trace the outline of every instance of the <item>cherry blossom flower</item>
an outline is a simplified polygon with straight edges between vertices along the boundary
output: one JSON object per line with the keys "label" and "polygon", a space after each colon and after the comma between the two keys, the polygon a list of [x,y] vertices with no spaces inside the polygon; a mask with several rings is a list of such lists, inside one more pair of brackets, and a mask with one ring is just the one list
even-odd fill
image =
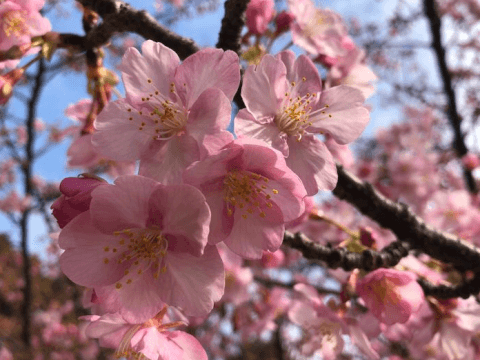
{"label": "cherry blossom flower", "polygon": [[347,26],[340,15],[333,11],[328,9],[318,9],[311,0],[288,0],[290,12],[295,16],[295,20],[291,26],[292,38],[293,42],[304,49],[312,55],[326,55],[332,57],[336,57],[346,54],[348,50],[352,49],[354,45],[348,34]]}
{"label": "cherry blossom flower", "polygon": [[231,251],[223,244],[219,244],[218,248],[224,264],[225,270],[225,292],[222,298],[222,302],[230,302],[236,305],[238,305],[250,299],[250,295],[248,291],[248,287],[252,283],[253,277],[253,271],[248,267],[244,267],[242,258]]}
{"label": "cherry blossom flower", "polygon": [[123,307],[137,316],[142,322],[157,313],[162,303],[180,307],[187,315],[202,316],[212,310],[213,302],[222,298],[224,287],[224,273],[222,261],[215,246],[207,246],[210,218],[210,211],[203,195],[191,185],[177,185],[165,186],[142,176],[125,175],[115,179],[115,185],[98,186],[92,193],[90,209],[74,218],[59,234],[59,244],[65,251],[60,258],[60,265],[64,273],[77,284],[95,288],[114,284]]}
{"label": "cherry blossom flower", "polygon": [[288,168],[282,155],[262,142],[251,139],[237,139],[224,147],[217,153],[191,165],[184,173],[184,181],[197,187],[203,192],[212,211],[212,222],[210,228],[209,244],[216,244],[222,241],[235,253],[245,258],[258,259],[262,257],[263,250],[276,251],[283,242],[284,224],[299,217],[304,211],[305,190],[299,178]]}
{"label": "cherry blossom flower", "polygon": [[268,24],[272,19],[274,15],[274,5],[275,5],[273,0],[251,0],[248,4],[245,14],[246,18],[246,24],[250,33],[259,35],[263,34],[267,30]]}
{"label": "cherry blossom flower", "polygon": [[[341,85],[346,85],[354,87],[362,91],[363,95],[367,98],[373,94],[375,90],[373,83],[377,80],[377,76],[375,74],[365,63],[365,52],[356,47],[350,50],[349,50],[347,54],[333,58],[333,62],[326,66],[330,67],[326,80],[326,88]],[[325,64],[325,61],[321,62]]]}
{"label": "cherry blossom flower", "polygon": [[296,60],[292,51],[283,51],[275,57],[266,54],[258,66],[249,66],[245,74],[241,93],[247,109],[241,109],[235,120],[235,130],[237,134],[256,138],[265,141],[276,149],[281,151],[286,158],[287,165],[300,177],[309,195],[314,195],[321,189],[331,190],[336,186],[337,174],[333,158],[323,142],[313,135],[319,133],[328,133],[338,144],[345,144],[357,139],[369,120],[369,112],[363,105],[364,97],[359,90],[346,86],[339,86],[323,91],[319,74],[311,60],[303,54]]}
{"label": "cherry blossom flower", "polygon": [[317,352],[321,353],[326,360],[333,360],[343,350],[344,344],[342,334],[348,333],[348,329],[346,325],[333,311],[323,304],[316,291],[313,287],[303,284],[297,284],[293,288],[302,295],[302,300],[296,300],[288,312],[289,320],[303,328],[304,332],[304,336],[302,340],[301,351],[305,356],[310,356]]}
{"label": "cherry blossom flower", "polygon": [[39,11],[43,6],[45,1],[31,0],[33,1],[15,0],[5,0],[0,3],[0,22],[2,25],[0,28],[0,50],[7,50],[15,45],[19,45],[30,44],[31,38],[42,35],[51,30],[50,21],[42,16]]}
{"label": "cherry blossom flower", "polygon": [[229,125],[231,114],[231,102],[238,86],[240,78],[238,57],[234,52],[217,49],[204,49],[187,58],[180,65],[180,60],[175,52],[161,44],[148,40],[142,44],[142,55],[134,48],[127,49],[120,67],[127,94],[126,98],[109,103],[96,119],[95,124],[97,131],[93,135],[93,142],[104,155],[115,160],[141,160],[139,174],[153,178],[164,184],[178,183],[185,168],[210,151],[204,143],[214,146],[215,142],[204,141],[206,136],[214,135],[218,138],[226,137],[229,142],[232,136],[224,129]]}
{"label": "cherry blossom flower", "polygon": [[370,273],[356,284],[356,290],[359,295],[365,302],[370,311],[383,323],[390,325],[397,323],[405,323],[424,301],[424,297],[423,290],[417,282],[415,275],[407,271],[400,271],[392,269],[385,269],[381,268]]}
{"label": "cherry blossom flower", "polygon": [[67,224],[77,216],[85,211],[89,210],[91,199],[91,192],[98,186],[107,184],[106,181],[96,176],[86,174],[82,174],[81,177],[75,178],[67,178],[63,179],[60,185],[60,192],[63,194],[51,205],[52,213],[56,219],[60,228],[64,228]]}
{"label": "cherry blossom flower", "polygon": [[88,337],[99,338],[102,346],[117,348],[115,356],[129,359],[170,360],[208,360],[207,354],[196,338],[186,332],[180,331],[170,331],[168,330],[185,324],[182,322],[174,322],[164,323],[164,318],[167,311],[166,305],[156,316],[143,323],[137,324],[133,324],[128,322],[118,314],[113,314],[84,316],[80,319],[91,321],[85,330]]}
{"label": "cherry blossom flower", "polygon": [[71,168],[94,169],[97,167],[106,167],[106,172],[113,178],[122,175],[134,174],[135,168],[135,161],[115,161],[105,158],[92,143],[92,133],[82,134],[81,130],[84,128],[87,121],[87,117],[92,107],[92,99],[83,99],[69,106],[65,111],[65,115],[79,124],[64,129],[63,134],[73,134],[73,140],[67,151],[67,165]]}

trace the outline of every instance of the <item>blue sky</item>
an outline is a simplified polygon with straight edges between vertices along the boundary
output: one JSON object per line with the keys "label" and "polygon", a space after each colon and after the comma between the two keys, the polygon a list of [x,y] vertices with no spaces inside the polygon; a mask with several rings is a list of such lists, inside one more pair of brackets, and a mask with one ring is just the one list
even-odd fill
{"label": "blue sky", "polygon": [[[65,108],[83,98],[87,97],[85,75],[70,72],[60,74],[50,81],[42,94],[38,110],[38,117],[48,124],[67,126],[72,123],[64,115]],[[172,30],[182,35],[193,38],[200,46],[214,46],[217,41],[223,10],[223,3],[215,12],[176,23]],[[384,18],[393,11],[394,1],[367,1],[356,2],[352,7],[352,2],[347,0],[338,0],[334,1],[323,1],[318,5],[336,10],[346,18],[354,16],[366,21],[378,19],[379,14],[383,14]],[[76,176],[80,171],[66,171],[66,151],[69,145],[69,141],[65,140],[35,163],[34,172],[47,180],[54,180],[58,181],[67,176]],[[365,131],[363,136],[371,137],[379,127],[385,127],[401,117],[399,110],[395,108],[381,108],[380,103],[380,96],[374,96],[369,101],[373,108],[370,123]],[[69,13],[69,17],[55,17],[55,11],[48,15],[54,31],[82,34],[81,23],[81,13],[72,5],[73,1],[67,1],[61,6]],[[30,232],[29,242],[32,252],[42,254],[47,242],[43,241],[47,230],[41,216],[33,215],[29,225]],[[19,233],[6,218],[0,214],[0,231],[8,231],[15,244],[18,244]],[[137,8],[153,11],[153,1],[132,0],[128,3]],[[12,98],[10,110],[23,108],[22,104]],[[274,51],[279,49],[290,40],[286,37]],[[421,23],[415,33],[425,33]],[[21,117],[25,115],[19,110],[16,114]],[[378,88],[382,92],[382,85]],[[39,145],[43,142],[40,138]]]}

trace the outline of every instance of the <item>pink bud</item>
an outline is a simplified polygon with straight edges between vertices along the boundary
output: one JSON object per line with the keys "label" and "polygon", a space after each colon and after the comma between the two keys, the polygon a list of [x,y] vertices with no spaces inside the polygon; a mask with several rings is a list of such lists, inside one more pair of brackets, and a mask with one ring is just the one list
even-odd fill
{"label": "pink bud", "polygon": [[67,224],[77,216],[85,211],[89,210],[91,199],[91,193],[97,186],[107,184],[107,182],[101,178],[90,175],[83,175],[86,177],[70,178],[65,178],[60,185],[60,190],[63,195],[54,202],[51,207],[53,216],[57,219],[58,224],[60,228],[64,228]]}
{"label": "pink bud", "polygon": [[250,33],[262,35],[267,29],[268,24],[273,17],[274,13],[274,4],[273,0],[251,0],[247,7],[246,14],[246,24],[248,28]]}
{"label": "pink bud", "polygon": [[480,162],[479,158],[475,154],[471,153],[467,153],[467,154],[463,156],[461,160],[466,169],[470,170],[474,170],[475,168],[479,166]]}
{"label": "pink bud", "polygon": [[361,244],[368,247],[376,250],[377,248],[376,233],[369,227],[361,227],[360,230],[360,240]]}
{"label": "pink bud", "polygon": [[281,11],[278,15],[275,20],[277,31],[276,29],[276,34],[279,34],[285,32],[289,30],[290,26],[294,19],[294,15],[292,13],[285,11]]}
{"label": "pink bud", "polygon": [[21,69],[15,69],[5,74],[0,76],[0,105],[4,105],[8,101],[11,96],[13,92],[13,87],[22,77],[24,70],[20,68]]}

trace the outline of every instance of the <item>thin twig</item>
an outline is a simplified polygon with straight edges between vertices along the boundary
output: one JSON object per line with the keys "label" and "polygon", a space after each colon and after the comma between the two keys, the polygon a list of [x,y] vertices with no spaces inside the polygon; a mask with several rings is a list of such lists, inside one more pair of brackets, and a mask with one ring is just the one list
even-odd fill
{"label": "thin twig", "polygon": [[[453,146],[458,156],[463,157],[468,151],[464,141],[464,136],[461,130],[461,119],[458,113],[456,102],[456,97],[452,82],[451,75],[448,69],[446,61],[446,51],[442,44],[441,31],[441,20],[438,14],[434,0],[424,0],[424,12],[429,22],[430,28],[432,35],[432,47],[435,53],[437,60],[445,94],[447,97],[448,108],[447,106],[447,117],[454,132],[454,139]],[[467,186],[470,192],[477,194],[478,190],[471,171],[464,167],[464,175]]]}

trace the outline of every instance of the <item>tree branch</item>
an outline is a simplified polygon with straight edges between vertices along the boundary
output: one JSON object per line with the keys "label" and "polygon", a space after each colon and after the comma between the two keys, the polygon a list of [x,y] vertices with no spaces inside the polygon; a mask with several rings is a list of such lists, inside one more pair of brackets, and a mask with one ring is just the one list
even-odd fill
{"label": "tree branch", "polygon": [[[452,83],[451,76],[446,63],[446,51],[442,44],[441,33],[441,20],[436,9],[435,0],[424,0],[424,12],[429,22],[430,28],[432,35],[432,47],[437,58],[440,74],[443,84],[444,91],[447,97],[448,108],[447,109],[447,117],[454,132],[454,141],[453,146],[459,158],[463,157],[468,151],[464,141],[464,136],[461,130],[461,119],[458,113],[456,105],[456,98]],[[464,167],[463,169],[465,181],[470,192],[477,193],[478,191],[472,172]]]}
{"label": "tree branch", "polygon": [[386,198],[373,188],[370,183],[361,181],[337,164],[338,182],[333,194],[342,200],[348,201],[364,214],[369,217],[383,227],[391,230],[397,237],[401,241],[409,243],[412,249],[418,249],[432,257],[444,262],[453,264],[459,271],[480,269],[480,250],[473,245],[451,234],[433,229],[425,224],[423,220],[418,217],[404,204],[394,202]]}
{"label": "tree branch", "polygon": [[[24,175],[24,190],[25,196],[31,196],[34,192],[34,188],[32,182],[32,167],[34,159],[34,150],[33,148],[35,139],[34,124],[36,116],[36,109],[40,96],[41,89],[43,84],[43,78],[45,70],[44,59],[38,60],[38,67],[31,97],[28,104],[28,113],[26,121],[27,137],[27,141],[25,145],[25,157],[22,163],[22,171]],[[25,284],[23,291],[24,297],[22,307],[22,316],[23,320],[22,333],[22,339],[26,347],[30,349],[30,339],[31,335],[30,330],[30,311],[32,299],[31,286],[32,281],[30,271],[30,259],[28,247],[28,221],[31,210],[27,208],[22,214],[20,223],[21,235],[21,243],[23,262],[23,268]]]}
{"label": "tree branch", "polygon": [[119,0],[77,0],[82,5],[96,12],[102,17],[103,22],[89,32],[84,41],[84,45],[85,49],[99,47],[106,44],[115,32],[133,32],[144,37],[144,38],[159,42],[173,49],[182,60],[198,51],[199,47],[195,44],[193,40],[186,38],[172,32],[158,23],[149,13],[143,10],[136,10],[128,4]]}
{"label": "tree branch", "polygon": [[335,269],[339,267],[346,271],[350,271],[357,268],[371,271],[383,267],[392,267],[398,264],[402,258],[408,256],[410,244],[398,241],[387,246],[379,252],[371,250],[366,250],[361,253],[357,253],[349,251],[344,248],[334,248],[330,246],[325,246],[314,242],[310,240],[304,235],[300,233],[293,234],[285,232],[283,244],[300,251],[305,258],[315,260],[319,260],[325,262],[329,268]]}

